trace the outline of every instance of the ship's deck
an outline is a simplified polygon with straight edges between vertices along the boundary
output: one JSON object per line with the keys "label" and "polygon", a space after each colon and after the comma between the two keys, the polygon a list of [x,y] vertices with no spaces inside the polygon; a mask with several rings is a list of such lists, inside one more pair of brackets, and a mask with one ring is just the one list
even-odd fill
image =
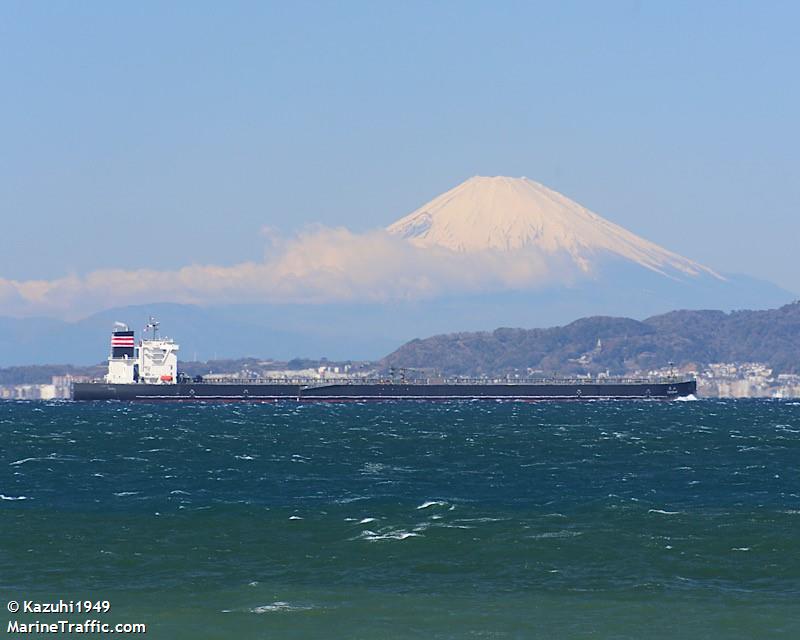
{"label": "ship's deck", "polygon": [[344,378],[335,377],[317,378],[306,377],[244,378],[234,378],[223,376],[202,376],[202,383],[215,384],[257,385],[261,384],[276,385],[281,384],[299,386],[344,385],[385,385],[389,384],[416,385],[530,385],[591,385],[676,384],[694,381],[694,378],[673,376],[659,377],[562,377],[540,378],[505,377],[489,378],[456,377],[438,378],[386,378],[374,377],[356,378],[352,377]]}

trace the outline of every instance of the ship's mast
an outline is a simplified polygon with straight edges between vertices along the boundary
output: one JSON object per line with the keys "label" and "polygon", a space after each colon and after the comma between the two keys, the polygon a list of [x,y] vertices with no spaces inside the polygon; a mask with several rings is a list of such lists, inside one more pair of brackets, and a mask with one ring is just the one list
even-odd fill
{"label": "ship's mast", "polygon": [[157,339],[159,323],[153,316],[149,316],[149,321],[145,329],[145,333],[148,329],[152,331],[152,341]]}

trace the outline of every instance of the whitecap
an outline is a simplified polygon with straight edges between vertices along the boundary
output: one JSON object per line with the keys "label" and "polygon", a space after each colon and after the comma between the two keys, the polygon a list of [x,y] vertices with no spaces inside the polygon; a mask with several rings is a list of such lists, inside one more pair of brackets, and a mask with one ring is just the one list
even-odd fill
{"label": "whitecap", "polygon": [[0,500],[11,501],[17,501],[30,499],[26,496],[7,496],[3,494],[0,494]]}
{"label": "whitecap", "polygon": [[676,515],[682,513],[679,511],[669,511],[658,509],[650,509],[649,508],[648,513],[656,513],[666,515]]}
{"label": "whitecap", "polygon": [[[289,603],[281,601],[277,601],[270,604],[258,606],[246,609],[244,611],[248,613],[260,614],[280,612],[302,611],[311,609],[312,607],[304,605],[293,605]],[[231,613],[243,610],[226,609],[221,611],[224,613]]]}
{"label": "whitecap", "polygon": [[[457,521],[459,522],[476,523],[499,522],[506,521],[510,518],[481,517],[476,517],[474,518],[462,518]],[[549,515],[562,515],[560,514],[546,514]],[[433,516],[433,518],[437,518],[437,516]]]}
{"label": "whitecap", "polygon": [[379,463],[368,462],[363,465],[361,469],[361,474],[369,475],[372,474],[380,474],[386,469],[386,465]]}
{"label": "whitecap", "polygon": [[750,551],[750,548],[748,547],[741,547],[737,548],[734,548],[730,549],[733,551],[744,552]]}
{"label": "whitecap", "polygon": [[414,537],[422,537],[421,534],[402,530],[389,531],[384,533],[379,533],[368,530],[362,532],[360,537],[365,540],[371,541],[388,540],[403,540]]}
{"label": "whitecap", "polygon": [[416,507],[419,510],[428,508],[432,506],[448,506],[448,502],[440,501],[433,500],[431,501],[425,501],[420,505]]}
{"label": "whitecap", "polygon": [[402,540],[413,537],[421,537],[421,534],[412,532],[395,532],[364,538],[370,540],[382,540],[387,539]]}
{"label": "whitecap", "polygon": [[140,492],[136,491],[123,491],[121,492],[114,492],[114,496],[120,497],[124,497],[134,495],[136,495]]}
{"label": "whitecap", "polygon": [[9,466],[18,466],[26,463],[32,461],[38,461],[45,460],[48,458],[31,457],[29,458],[22,459],[9,463]]}
{"label": "whitecap", "polygon": [[277,601],[273,603],[256,607],[249,609],[249,612],[259,614],[277,612],[300,611],[309,609],[312,607],[299,605],[292,605],[286,602]]}
{"label": "whitecap", "polygon": [[289,520],[302,520],[303,518],[299,516],[295,515],[293,515],[289,517]]}
{"label": "whitecap", "polygon": [[366,524],[368,523],[377,521],[377,518],[371,517],[367,517],[360,520],[358,524]]}
{"label": "whitecap", "polygon": [[347,504],[359,501],[367,500],[370,498],[367,496],[356,496],[352,497],[342,498],[335,500],[335,504]]}
{"label": "whitecap", "polygon": [[689,395],[681,397],[679,397],[675,399],[676,401],[685,402],[689,402],[698,401],[698,398],[693,394],[689,394]]}
{"label": "whitecap", "polygon": [[564,538],[575,537],[582,535],[582,532],[571,531],[567,530],[563,530],[559,531],[551,532],[546,532],[529,536],[529,538],[534,539]]}

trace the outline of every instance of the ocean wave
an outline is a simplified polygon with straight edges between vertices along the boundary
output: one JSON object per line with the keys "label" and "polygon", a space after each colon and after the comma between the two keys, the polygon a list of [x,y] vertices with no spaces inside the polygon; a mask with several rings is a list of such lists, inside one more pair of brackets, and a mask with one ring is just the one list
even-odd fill
{"label": "ocean wave", "polygon": [[292,604],[282,601],[277,601],[272,603],[244,609],[228,609],[222,610],[222,613],[238,613],[240,612],[256,614],[281,613],[310,610],[314,608],[309,605]]}
{"label": "ocean wave", "polygon": [[35,461],[71,461],[78,460],[78,458],[74,456],[61,456],[55,453],[52,453],[47,456],[41,457],[31,457],[25,458],[11,462],[8,466],[18,466]]}
{"label": "ocean wave", "polygon": [[407,530],[393,530],[380,533],[369,530],[365,530],[360,534],[359,539],[370,541],[391,540],[403,540],[415,537],[423,537],[420,533],[405,531]]}
{"label": "ocean wave", "polygon": [[559,531],[549,532],[545,532],[538,534],[534,534],[528,537],[531,539],[540,539],[561,538],[565,538],[576,537],[584,534],[580,531],[562,530]]}
{"label": "ocean wave", "polygon": [[24,464],[28,462],[35,461],[46,460],[47,458],[34,457],[30,457],[11,462],[8,466],[18,466]]}
{"label": "ocean wave", "polygon": [[[455,521],[457,522],[464,523],[480,523],[497,522],[501,522],[510,520],[510,517],[476,517],[474,518],[461,518]],[[547,514],[543,517],[555,516],[566,517],[563,514]]]}
{"label": "ocean wave", "polygon": [[337,504],[347,504],[351,503],[370,499],[370,496],[351,496],[353,497],[340,498],[333,501]]}
{"label": "ocean wave", "polygon": [[416,507],[416,509],[420,510],[435,506],[441,506],[443,507],[450,506],[448,502],[435,500],[430,500],[424,502]]}
{"label": "ocean wave", "polygon": [[312,607],[304,605],[294,605],[286,602],[278,601],[273,603],[252,608],[248,610],[251,613],[260,614],[278,612],[283,612],[302,611],[311,609]]}

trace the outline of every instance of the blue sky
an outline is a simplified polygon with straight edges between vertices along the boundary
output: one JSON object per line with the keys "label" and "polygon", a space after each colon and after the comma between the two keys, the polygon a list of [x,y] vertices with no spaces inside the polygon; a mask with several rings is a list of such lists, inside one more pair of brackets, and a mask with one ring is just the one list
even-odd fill
{"label": "blue sky", "polygon": [[315,222],[361,232],[386,225],[471,175],[524,175],[544,183],[630,230],[720,271],[748,273],[800,292],[800,268],[796,246],[800,231],[798,40],[799,3],[660,2],[200,3],[9,2],[0,3],[0,134],[0,279],[49,279],[107,268],[173,269],[193,263],[228,265],[261,258],[265,244],[263,226],[287,235]]}

